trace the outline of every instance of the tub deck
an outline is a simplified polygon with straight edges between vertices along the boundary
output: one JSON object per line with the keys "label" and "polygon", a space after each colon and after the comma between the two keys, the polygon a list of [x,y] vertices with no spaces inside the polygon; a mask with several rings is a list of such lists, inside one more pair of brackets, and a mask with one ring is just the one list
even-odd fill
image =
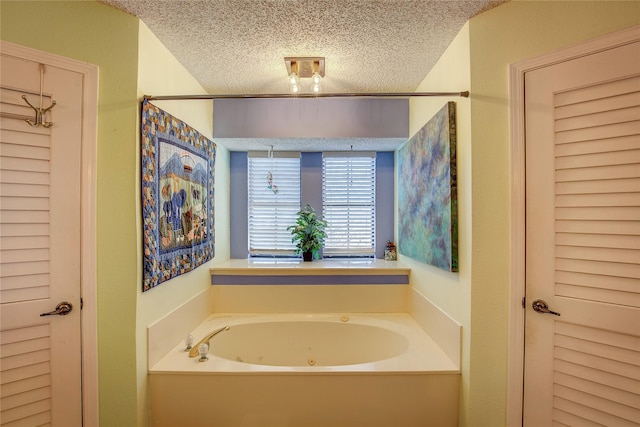
{"label": "tub deck", "polygon": [[235,315],[213,314],[191,332],[196,342],[216,329],[239,322],[266,322],[300,320],[338,320],[344,315],[349,316],[349,322],[361,322],[394,330],[408,338],[410,345],[404,354],[375,362],[337,366],[302,366],[294,367],[257,365],[220,358],[210,353],[208,362],[199,362],[197,358],[189,358],[182,343],[175,346],[168,354],[153,365],[149,371],[151,425],[155,427],[198,426],[237,427],[425,427],[454,427],[458,425],[458,410],[460,379],[459,369],[407,313],[392,314],[311,314],[304,315],[278,314]]}
{"label": "tub deck", "polygon": [[[198,358],[189,358],[183,343],[179,343],[165,356],[148,370],[150,374],[176,374],[191,375],[214,374],[304,374],[308,375],[333,373],[358,374],[382,374],[386,373],[419,374],[459,374],[459,369],[446,355],[430,336],[424,332],[411,316],[405,313],[379,314],[279,314],[232,315],[216,313],[211,315],[196,328],[192,332],[194,344],[211,332],[222,327],[255,322],[299,321],[326,321],[341,322],[340,318],[345,315],[349,318],[348,322],[376,326],[391,330],[405,336],[409,342],[409,348],[403,354],[387,359],[365,363],[336,366],[282,366],[260,365],[235,361],[219,357],[210,352],[208,361],[199,363]],[[215,337],[210,344],[215,346]]]}

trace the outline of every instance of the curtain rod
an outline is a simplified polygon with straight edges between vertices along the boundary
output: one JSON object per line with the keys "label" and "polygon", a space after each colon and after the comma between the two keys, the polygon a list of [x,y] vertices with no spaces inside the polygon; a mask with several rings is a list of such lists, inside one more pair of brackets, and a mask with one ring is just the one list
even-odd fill
{"label": "curtain rod", "polygon": [[176,95],[160,96],[144,95],[144,99],[149,101],[156,100],[181,100],[236,99],[276,98],[319,98],[342,97],[376,97],[380,98],[387,97],[425,97],[452,96],[469,97],[469,91],[461,92],[412,92],[382,93],[332,93],[310,94],[250,94],[218,95],[211,94],[203,95]]}

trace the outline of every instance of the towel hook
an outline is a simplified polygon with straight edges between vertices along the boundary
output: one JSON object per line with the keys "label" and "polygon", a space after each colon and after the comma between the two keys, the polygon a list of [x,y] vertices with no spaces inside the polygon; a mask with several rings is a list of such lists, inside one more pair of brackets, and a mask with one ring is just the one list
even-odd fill
{"label": "towel hook", "polygon": [[44,109],[42,108],[43,96],[43,88],[44,68],[44,64],[39,64],[40,72],[40,101],[39,108],[32,105],[26,97],[25,95],[22,95],[22,99],[34,110],[35,114],[35,120],[25,119],[25,123],[26,122],[33,127],[42,126],[46,128],[50,128],[55,123],[51,122],[47,122],[44,120],[46,113],[52,109],[56,105],[56,101],[52,101],[52,104],[48,107]]}

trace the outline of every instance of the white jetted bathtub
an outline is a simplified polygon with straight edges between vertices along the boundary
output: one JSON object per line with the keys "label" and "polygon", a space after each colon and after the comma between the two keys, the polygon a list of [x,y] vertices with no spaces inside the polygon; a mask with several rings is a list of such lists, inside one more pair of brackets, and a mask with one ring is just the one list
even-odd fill
{"label": "white jetted bathtub", "polygon": [[149,370],[152,426],[270,426],[321,427],[394,426],[456,426],[458,421],[459,369],[407,313],[370,315],[354,314],[328,314],[212,315],[192,332],[195,344],[211,333],[219,331],[209,342],[208,360],[200,361],[198,356],[190,358],[182,342]]}

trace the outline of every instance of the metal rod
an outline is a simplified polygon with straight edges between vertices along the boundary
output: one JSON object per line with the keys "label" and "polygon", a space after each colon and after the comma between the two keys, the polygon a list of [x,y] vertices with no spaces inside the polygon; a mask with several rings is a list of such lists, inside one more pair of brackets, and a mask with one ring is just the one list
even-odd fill
{"label": "metal rod", "polygon": [[243,99],[270,98],[316,98],[349,97],[375,97],[379,98],[390,97],[430,97],[449,96],[469,97],[469,91],[461,92],[411,92],[381,93],[332,93],[310,94],[241,94],[226,95],[222,94],[217,95],[213,94],[201,95],[176,95],[160,96],[144,95],[144,100],[188,100]]}

